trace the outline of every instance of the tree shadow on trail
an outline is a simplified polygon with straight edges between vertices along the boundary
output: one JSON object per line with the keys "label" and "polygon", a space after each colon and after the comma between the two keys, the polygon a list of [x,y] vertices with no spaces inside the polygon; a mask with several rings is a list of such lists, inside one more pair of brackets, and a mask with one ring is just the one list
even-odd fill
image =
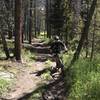
{"label": "tree shadow on trail", "polygon": [[51,70],[50,68],[45,68],[42,70],[30,73],[31,74],[35,74],[36,76],[40,76],[48,71],[52,71]]}
{"label": "tree shadow on trail", "polygon": [[[65,69],[65,74],[67,74],[63,77],[64,76],[60,77],[59,77],[55,80],[51,80],[47,83],[45,87],[47,88],[43,90],[45,91],[42,93],[42,100],[67,100],[68,95],[69,97],[70,91],[70,90],[73,84],[74,84],[73,79],[75,76],[74,75],[74,71],[71,69],[67,69],[66,71]],[[32,73],[32,74],[36,74],[36,76],[41,76],[42,74],[47,72],[48,70],[51,71],[50,67],[49,69],[45,68],[47,69],[43,69],[43,70]]]}
{"label": "tree shadow on trail", "polygon": [[0,57],[0,61],[3,61],[8,59],[5,57]]}
{"label": "tree shadow on trail", "polygon": [[[61,81],[63,79],[58,79],[58,80],[50,82],[49,84],[45,84],[38,87],[37,89],[30,93],[25,95],[25,96],[17,100],[31,100],[29,98],[33,99],[32,100],[36,99],[37,100],[64,100],[66,99],[62,99],[65,94],[65,91],[64,91],[62,86],[65,84]],[[49,93],[50,95],[53,99],[48,99],[49,97]],[[60,86],[57,85],[58,83]],[[57,98],[58,97],[58,99],[54,99]],[[59,99],[60,96],[61,99]],[[55,94],[58,93],[57,95]],[[55,86],[56,84],[56,87]]]}
{"label": "tree shadow on trail", "polygon": [[32,93],[27,94],[23,97],[17,100],[43,100],[42,97],[42,91],[43,93],[46,88],[47,88],[46,85],[42,85],[40,86],[37,88],[35,88],[37,89],[31,92]]}
{"label": "tree shadow on trail", "polygon": [[35,57],[33,56],[34,57],[30,57],[30,59],[41,62],[45,62],[48,58],[44,56],[40,55],[42,56],[35,55]]}
{"label": "tree shadow on trail", "polygon": [[[58,79],[54,80],[50,80],[46,83],[45,84],[41,84],[41,87],[39,83],[39,86],[36,90],[31,92],[32,93],[27,94],[23,97],[18,100],[31,100],[28,98],[31,98],[33,100],[37,99],[38,100],[67,100],[67,96],[69,95],[70,90],[73,83],[73,71],[71,70],[67,70],[66,72],[66,76],[64,77],[59,77]],[[44,73],[45,73],[49,70],[51,69],[46,68],[44,69],[43,70],[31,73],[29,74],[36,74],[36,76],[40,76]]]}
{"label": "tree shadow on trail", "polygon": [[33,44],[35,45],[24,45],[23,47],[28,50],[30,50],[30,52],[35,53],[48,54],[50,53],[49,47],[47,46],[40,46],[39,44],[37,45]]}
{"label": "tree shadow on trail", "polygon": [[58,78],[58,79],[51,82],[47,85],[47,89],[43,92],[42,96],[43,100],[66,100],[66,96],[65,98],[66,94],[66,92],[64,80],[63,78]]}
{"label": "tree shadow on trail", "polygon": [[[49,80],[49,81],[45,86],[45,88],[43,92],[42,93],[42,100],[66,100],[66,93],[67,91],[65,86],[66,86],[64,79],[64,77],[60,76],[56,79]],[[46,72],[47,70],[51,71],[51,69],[43,69],[43,70],[33,73],[37,75],[35,76],[39,76]]]}

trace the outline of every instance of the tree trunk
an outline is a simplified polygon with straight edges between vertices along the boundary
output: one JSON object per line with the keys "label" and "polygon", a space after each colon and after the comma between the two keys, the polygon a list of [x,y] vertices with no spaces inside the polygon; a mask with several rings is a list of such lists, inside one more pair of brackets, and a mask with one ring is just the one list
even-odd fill
{"label": "tree trunk", "polygon": [[89,50],[88,52],[89,48],[89,44],[88,35],[87,33],[86,40],[86,44],[85,42],[86,48],[86,58],[88,58],[88,56]]}
{"label": "tree trunk", "polygon": [[7,45],[7,43],[5,37],[3,33],[1,33],[2,42],[3,44],[3,48],[5,52],[7,59],[10,57],[9,51]]}
{"label": "tree trunk", "polygon": [[9,0],[4,0],[6,8],[8,9],[6,10],[9,10],[9,6],[10,2]]}
{"label": "tree trunk", "polygon": [[17,61],[21,61],[21,50],[22,36],[22,11],[21,13],[22,5],[22,0],[15,0],[15,57]]}
{"label": "tree trunk", "polygon": [[94,13],[97,1],[98,0],[93,0],[92,5],[91,3],[91,8],[90,9],[87,17],[87,21],[85,22],[83,30],[81,34],[82,34],[77,48],[75,54],[74,52],[74,56],[71,62],[71,65],[75,63],[74,62],[78,59],[82,48],[87,35],[89,31],[89,27],[92,19],[92,17]]}
{"label": "tree trunk", "polygon": [[12,39],[12,34],[13,36],[12,32],[12,28],[10,18],[10,14],[12,13],[11,10],[11,1],[9,0],[4,0],[5,5],[8,12],[6,16],[8,17],[6,20],[6,21],[8,28],[8,39]]}
{"label": "tree trunk", "polygon": [[8,33],[8,39],[12,39],[12,31],[9,30]]}
{"label": "tree trunk", "polygon": [[49,39],[51,36],[51,30],[49,18],[50,16],[51,4],[51,0],[46,0],[46,24],[47,36]]}
{"label": "tree trunk", "polygon": [[36,37],[37,32],[36,29],[36,0],[34,0],[34,36]]}
{"label": "tree trunk", "polygon": [[28,0],[26,5],[25,3],[25,7],[24,11],[25,9],[24,14],[24,28],[25,40],[28,40],[27,31],[28,33],[28,26],[27,28],[28,24]]}
{"label": "tree trunk", "polygon": [[97,11],[94,17],[94,21],[93,26],[94,24],[94,29],[92,35],[92,47],[91,51],[90,60],[92,60],[94,56],[94,48],[95,42],[95,38],[96,26],[96,19]]}
{"label": "tree trunk", "polygon": [[[89,52],[89,38],[88,40],[89,33],[87,33],[86,38],[86,43],[85,41],[86,45],[85,43],[86,51],[86,58],[88,58]],[[88,0],[87,0],[86,4],[87,6],[86,11],[87,9],[86,13],[87,11],[87,16],[89,12],[88,13],[89,8],[89,4]],[[86,19],[87,19],[87,18],[86,17]]]}
{"label": "tree trunk", "polygon": [[32,0],[30,0],[30,15],[29,28],[29,44],[31,44],[32,38]]}
{"label": "tree trunk", "polygon": [[73,20],[72,18],[73,22],[72,25],[72,30],[70,34],[70,35],[71,41],[77,33],[78,32],[78,28],[79,18],[81,10],[81,1],[83,0],[71,0],[71,4],[74,12],[73,15]]}
{"label": "tree trunk", "polygon": [[92,46],[91,53],[90,60],[92,60],[94,55],[94,49],[95,37],[95,29],[92,35]]}

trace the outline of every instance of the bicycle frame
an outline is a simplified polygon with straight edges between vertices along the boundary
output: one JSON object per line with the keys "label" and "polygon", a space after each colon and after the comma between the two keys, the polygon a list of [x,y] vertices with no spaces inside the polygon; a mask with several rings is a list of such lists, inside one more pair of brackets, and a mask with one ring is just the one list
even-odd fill
{"label": "bicycle frame", "polygon": [[63,64],[63,60],[62,60],[60,56],[59,58],[59,54],[56,54],[52,57],[54,57],[56,64],[56,68],[61,68],[61,70],[64,66]]}

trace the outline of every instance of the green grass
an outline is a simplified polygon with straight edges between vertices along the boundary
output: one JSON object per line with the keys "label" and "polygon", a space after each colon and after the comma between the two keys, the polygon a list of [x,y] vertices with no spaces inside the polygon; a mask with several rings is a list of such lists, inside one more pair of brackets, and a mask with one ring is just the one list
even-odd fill
{"label": "green grass", "polygon": [[34,59],[36,58],[36,54],[31,52],[29,51],[31,50],[28,50],[24,48],[23,50],[22,48],[22,57],[24,61],[29,62],[34,62],[35,60]]}
{"label": "green grass", "polygon": [[[6,57],[5,53],[3,49],[3,45],[4,44],[0,43],[0,58],[6,58]],[[10,40],[7,39],[6,42],[7,40],[7,44],[8,50],[9,48],[13,49],[14,47],[14,43]],[[10,50],[10,55],[13,56],[13,52],[11,51]]]}
{"label": "green grass", "polygon": [[[68,98],[68,100],[100,100],[100,57],[99,59],[95,59],[92,61],[91,61],[87,59],[80,59],[75,63],[71,69],[73,71],[71,71],[73,75],[72,82],[72,86],[71,86]],[[68,81],[67,79],[66,81]]]}
{"label": "green grass", "polygon": [[5,57],[6,57],[6,56],[3,49],[3,46],[0,42],[0,58]]}
{"label": "green grass", "polygon": [[46,61],[45,62],[45,67],[50,68],[51,68],[52,62],[53,61],[48,60]]}
{"label": "green grass", "polygon": [[66,53],[62,53],[59,55],[62,60],[62,64],[63,63],[65,68],[67,68],[70,63],[71,60],[73,56],[73,52],[71,50]]}
{"label": "green grass", "polygon": [[0,58],[2,58],[6,57],[6,56],[2,48],[0,48]]}
{"label": "green grass", "polygon": [[11,81],[9,81],[5,79],[0,78],[0,96],[1,96],[5,93],[7,93],[9,88],[11,84]]}
{"label": "green grass", "polygon": [[46,89],[46,85],[44,85],[40,87],[35,90],[27,100],[41,100],[42,94],[45,90]]}
{"label": "green grass", "polygon": [[48,69],[46,72],[41,75],[41,77],[42,79],[47,81],[48,80],[52,79],[51,74],[50,76],[50,71]]}

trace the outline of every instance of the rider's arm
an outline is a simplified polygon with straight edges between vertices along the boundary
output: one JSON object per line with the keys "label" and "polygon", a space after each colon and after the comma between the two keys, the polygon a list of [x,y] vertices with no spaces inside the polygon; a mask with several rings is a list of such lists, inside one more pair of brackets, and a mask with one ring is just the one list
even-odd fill
{"label": "rider's arm", "polygon": [[60,42],[63,47],[65,52],[69,51],[68,50],[65,44],[65,42],[64,44],[61,40]]}
{"label": "rider's arm", "polygon": [[48,49],[51,54],[52,52],[52,43],[51,39],[48,43]]}
{"label": "rider's arm", "polygon": [[51,41],[49,44],[49,50],[51,54],[53,51],[52,52],[53,44]]}
{"label": "rider's arm", "polygon": [[68,50],[65,44],[64,45],[65,52],[69,51]]}

